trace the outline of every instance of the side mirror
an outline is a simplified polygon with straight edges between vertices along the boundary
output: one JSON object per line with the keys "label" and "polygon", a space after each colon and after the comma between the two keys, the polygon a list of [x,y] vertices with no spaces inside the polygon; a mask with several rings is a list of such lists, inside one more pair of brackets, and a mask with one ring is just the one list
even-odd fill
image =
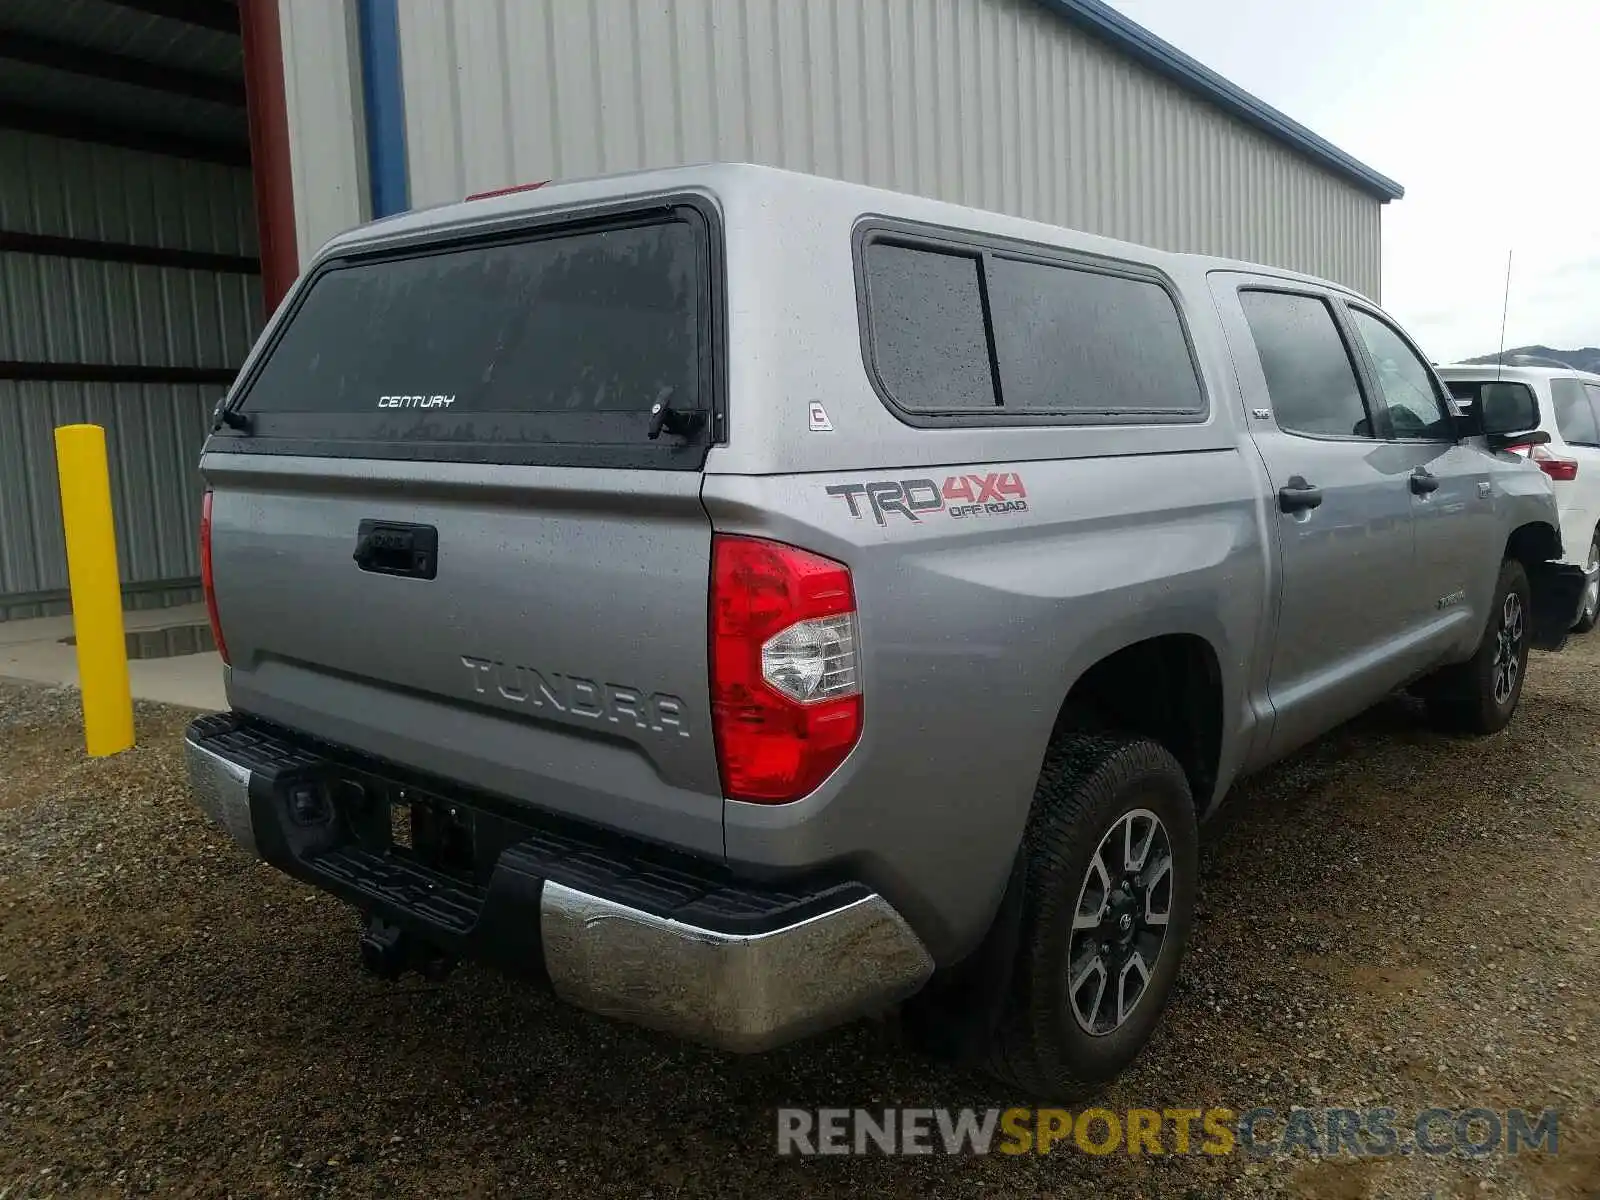
{"label": "side mirror", "polygon": [[1491,445],[1497,448],[1518,442],[1527,443],[1533,441],[1529,431],[1536,431],[1540,421],[1538,405],[1531,389],[1521,384],[1486,383],[1482,387],[1475,415],[1479,426]]}
{"label": "side mirror", "polygon": [[1478,415],[1485,435],[1503,435],[1526,432],[1538,428],[1540,416],[1536,400],[1530,388],[1523,385],[1485,384],[1482,389]]}

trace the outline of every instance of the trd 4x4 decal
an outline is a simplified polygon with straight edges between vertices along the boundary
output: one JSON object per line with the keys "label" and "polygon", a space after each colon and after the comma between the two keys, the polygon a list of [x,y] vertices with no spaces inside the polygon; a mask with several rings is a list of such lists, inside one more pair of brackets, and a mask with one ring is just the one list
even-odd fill
{"label": "trd 4x4 decal", "polygon": [[887,525],[889,515],[897,515],[919,524],[929,513],[944,512],[957,519],[1027,511],[1026,490],[1020,474],[1013,472],[948,476],[941,484],[931,478],[830,485],[825,488],[828,495],[842,498],[856,520],[863,517],[861,500],[865,500],[877,525]]}

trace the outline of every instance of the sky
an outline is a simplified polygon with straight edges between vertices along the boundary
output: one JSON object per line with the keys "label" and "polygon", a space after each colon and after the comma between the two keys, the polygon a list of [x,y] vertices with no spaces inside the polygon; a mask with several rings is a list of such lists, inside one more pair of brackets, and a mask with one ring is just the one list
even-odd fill
{"label": "sky", "polygon": [[1600,346],[1600,0],[1110,0],[1128,17],[1404,187],[1405,197],[1386,206],[1382,218],[1382,302],[1434,360],[1442,363],[1497,350],[1509,252],[1512,258],[1505,345]]}

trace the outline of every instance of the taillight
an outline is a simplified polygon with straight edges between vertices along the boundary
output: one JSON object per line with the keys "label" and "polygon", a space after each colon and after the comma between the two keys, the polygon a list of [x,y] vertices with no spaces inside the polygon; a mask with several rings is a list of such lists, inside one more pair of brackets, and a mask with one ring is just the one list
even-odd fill
{"label": "taillight", "polygon": [[1579,465],[1577,460],[1556,454],[1542,444],[1520,444],[1508,447],[1512,452],[1523,454],[1537,465],[1552,481],[1575,481]]}
{"label": "taillight", "polygon": [[230,663],[219,620],[214,591],[211,542],[212,536],[212,493],[209,489],[203,494],[199,536],[199,551],[202,589],[213,639],[216,649],[224,664]]}
{"label": "taillight", "polygon": [[839,562],[778,542],[720,533],[713,538],[710,664],[713,724],[724,795],[735,800],[774,803],[796,800],[814,790],[849,754],[863,726],[854,593],[849,569]]}

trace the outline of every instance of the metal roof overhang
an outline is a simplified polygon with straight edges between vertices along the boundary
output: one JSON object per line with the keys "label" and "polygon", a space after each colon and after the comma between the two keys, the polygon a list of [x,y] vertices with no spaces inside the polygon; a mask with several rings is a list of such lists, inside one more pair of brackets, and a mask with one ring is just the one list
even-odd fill
{"label": "metal roof overhang", "polygon": [[231,0],[5,0],[0,6],[0,127],[240,166],[250,161],[239,9]]}
{"label": "metal roof overhang", "polygon": [[1100,0],[1036,0],[1042,7],[1233,116],[1249,124],[1382,201],[1398,200],[1405,195],[1402,187],[1158,37]]}

